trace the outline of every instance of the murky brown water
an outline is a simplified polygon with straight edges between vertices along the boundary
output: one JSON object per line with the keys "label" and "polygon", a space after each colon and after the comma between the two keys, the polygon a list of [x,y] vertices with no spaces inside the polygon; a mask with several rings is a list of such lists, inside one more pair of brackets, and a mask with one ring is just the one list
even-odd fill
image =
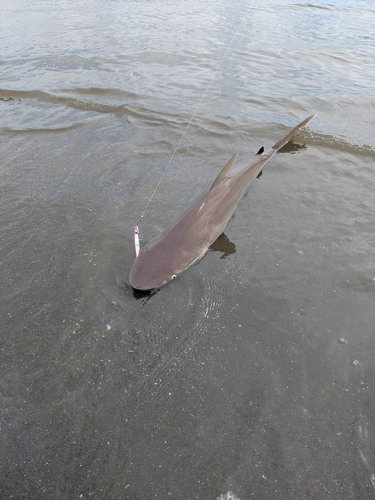
{"label": "murky brown water", "polygon": [[[0,115],[1,137],[1,412],[0,489],[2,498],[83,499],[258,499],[374,499],[375,373],[375,233],[374,88],[375,10],[372,2],[295,3],[290,1],[148,2],[28,2],[17,0],[2,6]],[[272,160],[259,180],[253,181],[218,243],[201,262],[152,296],[134,294],[126,279],[134,258],[133,229],[212,78],[211,84],[139,228],[145,242],[181,212],[204,186],[209,184],[236,150],[242,159],[270,146],[295,124],[315,111],[318,115],[307,130]]]}

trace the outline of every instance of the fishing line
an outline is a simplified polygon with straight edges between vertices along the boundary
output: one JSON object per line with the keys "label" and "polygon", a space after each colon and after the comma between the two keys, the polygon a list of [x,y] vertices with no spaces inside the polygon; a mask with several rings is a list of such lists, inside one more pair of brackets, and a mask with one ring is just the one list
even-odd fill
{"label": "fishing line", "polygon": [[[149,206],[161,183],[181,143],[185,136],[188,129],[196,115],[200,106],[206,95],[219,70],[231,47],[234,40],[238,34],[247,15],[251,7],[255,0],[252,0],[245,13],[239,25],[224,53],[215,71],[202,96],[183,133],[176,147],[163,172],[153,192],[150,197],[148,202],[143,212],[138,221],[139,222],[142,220]],[[134,232],[135,252],[137,257],[139,252],[140,247],[139,242],[139,227],[135,225]]]}

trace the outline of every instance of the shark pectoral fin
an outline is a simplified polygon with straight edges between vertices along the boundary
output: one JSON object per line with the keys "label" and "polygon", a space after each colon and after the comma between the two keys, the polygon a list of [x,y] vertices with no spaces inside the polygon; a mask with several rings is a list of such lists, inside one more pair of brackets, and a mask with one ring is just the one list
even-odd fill
{"label": "shark pectoral fin", "polygon": [[222,170],[213,183],[210,188],[211,189],[212,189],[221,183],[226,177],[229,171],[235,162],[238,155],[238,153],[236,153],[229,161]]}

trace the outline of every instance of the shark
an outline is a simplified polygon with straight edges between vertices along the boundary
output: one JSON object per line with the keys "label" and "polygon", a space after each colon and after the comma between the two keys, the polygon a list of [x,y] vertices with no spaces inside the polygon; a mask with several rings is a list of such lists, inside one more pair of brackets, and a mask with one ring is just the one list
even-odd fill
{"label": "shark", "polygon": [[294,127],[271,147],[267,152],[262,146],[255,156],[248,160],[236,163],[238,152],[231,158],[210,186],[205,189],[181,215],[170,225],[141,248],[130,270],[129,281],[134,290],[147,291],[157,289],[180,276],[184,271],[203,257],[209,248],[221,234],[226,226],[249,183],[256,177],[260,175],[264,166],[277,152],[281,148],[288,143],[301,128],[305,127],[317,115],[313,114]]}

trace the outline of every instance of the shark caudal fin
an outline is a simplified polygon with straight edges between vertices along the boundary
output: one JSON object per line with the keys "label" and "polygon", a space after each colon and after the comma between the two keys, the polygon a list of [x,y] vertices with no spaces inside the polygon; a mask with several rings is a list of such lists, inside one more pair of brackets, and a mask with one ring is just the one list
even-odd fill
{"label": "shark caudal fin", "polygon": [[316,115],[315,113],[307,118],[297,125],[278,141],[272,148],[275,152],[277,151],[290,141],[295,134],[297,133],[300,128],[306,127],[309,123]]}

